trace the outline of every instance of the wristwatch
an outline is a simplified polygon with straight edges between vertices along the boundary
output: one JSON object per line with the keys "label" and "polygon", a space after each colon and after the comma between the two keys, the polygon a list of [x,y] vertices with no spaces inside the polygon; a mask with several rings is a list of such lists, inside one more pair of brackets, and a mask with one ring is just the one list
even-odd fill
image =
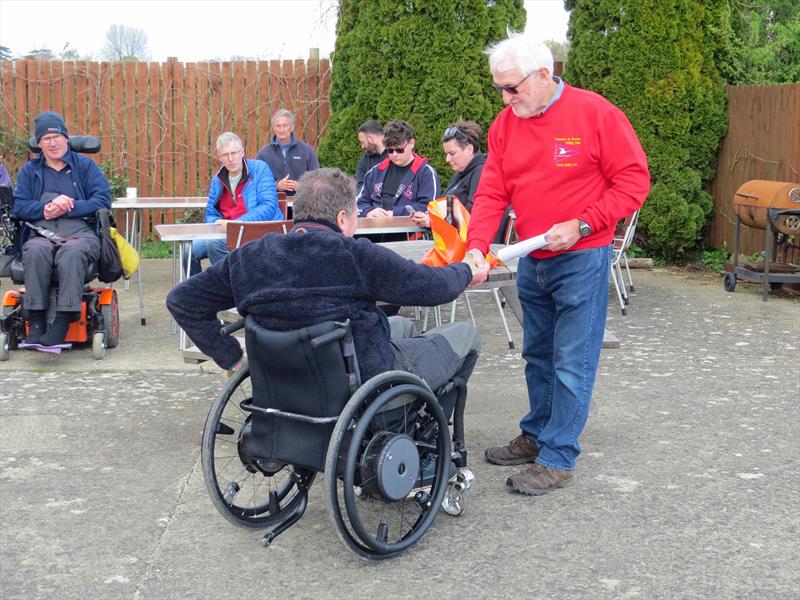
{"label": "wristwatch", "polygon": [[579,229],[579,234],[581,238],[589,235],[592,233],[592,229],[589,224],[582,220],[578,219]]}

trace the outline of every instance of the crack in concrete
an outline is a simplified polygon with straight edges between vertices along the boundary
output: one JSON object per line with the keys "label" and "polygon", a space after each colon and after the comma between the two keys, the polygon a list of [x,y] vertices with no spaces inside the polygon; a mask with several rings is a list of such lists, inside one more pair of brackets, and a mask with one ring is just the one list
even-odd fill
{"label": "crack in concrete", "polygon": [[141,590],[152,568],[155,558],[166,535],[169,530],[177,511],[178,507],[181,503],[189,483],[196,472],[201,461],[201,457],[199,453],[189,473],[181,483],[179,492],[174,505],[166,517],[166,523],[161,532],[157,537],[150,552],[145,560],[145,568],[137,584],[133,597],[134,600],[139,600]]}

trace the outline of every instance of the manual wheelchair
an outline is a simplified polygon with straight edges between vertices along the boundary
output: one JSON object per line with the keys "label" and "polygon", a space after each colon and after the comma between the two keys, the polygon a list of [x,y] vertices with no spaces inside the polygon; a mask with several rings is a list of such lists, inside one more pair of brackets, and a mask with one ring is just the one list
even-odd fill
{"label": "manual wheelchair", "polygon": [[[210,409],[203,432],[201,457],[204,476],[213,504],[228,521],[245,528],[274,527],[262,537],[264,547],[301,518],[307,506],[309,490],[318,473],[323,473],[327,511],[343,543],[361,559],[378,560],[393,557],[416,543],[432,524],[441,507],[452,516],[463,513],[474,477],[467,467],[463,419],[467,390],[465,381],[455,378],[434,393],[422,379],[405,371],[388,371],[361,383],[349,322],[328,321],[298,330],[279,332],[263,329],[250,316],[222,328],[223,335],[244,327],[247,364],[237,371]],[[454,406],[452,445],[448,423],[442,405]]]}
{"label": "manual wheelchair", "polygon": [[[119,306],[116,291],[110,287],[92,287],[88,285],[97,275],[97,264],[91,264],[86,276],[79,320],[70,324],[65,341],[71,343],[91,343],[94,358],[98,360],[105,358],[107,348],[113,348],[118,345],[120,329]],[[11,350],[16,349],[26,336],[28,330],[27,311],[22,307],[25,287],[6,291],[2,296],[2,313],[0,317],[0,361],[9,360]],[[0,235],[8,244],[0,250],[15,255],[7,262],[7,275],[15,285],[24,285],[24,274],[18,237],[24,224],[11,216],[13,199],[10,188],[0,188],[0,221],[2,228]],[[102,147],[98,138],[91,136],[73,136],[69,138],[70,148],[74,151],[89,154],[98,153]],[[55,317],[56,298],[58,287],[58,272],[54,269],[51,281],[49,305],[46,322],[51,323]],[[110,210],[101,210],[95,215],[104,228],[110,225]],[[33,138],[27,143],[32,152],[41,152]]]}

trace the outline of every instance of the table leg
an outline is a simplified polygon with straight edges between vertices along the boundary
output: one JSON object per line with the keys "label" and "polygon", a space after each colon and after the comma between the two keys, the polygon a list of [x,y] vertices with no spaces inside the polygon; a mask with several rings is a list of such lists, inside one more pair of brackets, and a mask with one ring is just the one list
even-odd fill
{"label": "table leg", "polygon": [[[180,257],[178,256],[179,250],[177,242],[173,242],[172,257],[171,289],[177,285],[177,276],[176,261],[180,260]],[[171,335],[175,335],[177,332],[177,324],[173,316],[171,319],[170,331]]]}
{"label": "table leg", "polygon": [[[180,282],[186,281],[189,275],[188,271],[192,256],[192,241],[182,241],[180,247],[180,254],[179,258],[180,262],[179,266]],[[187,346],[186,341],[187,336],[184,330],[180,329],[179,334],[179,348],[181,352],[185,350]]]}

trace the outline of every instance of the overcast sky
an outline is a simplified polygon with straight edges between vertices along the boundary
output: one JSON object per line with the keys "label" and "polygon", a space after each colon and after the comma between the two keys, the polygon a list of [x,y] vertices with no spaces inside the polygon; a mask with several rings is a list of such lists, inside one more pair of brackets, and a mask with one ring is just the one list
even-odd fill
{"label": "overcast sky", "polygon": [[[113,24],[122,24],[142,29],[148,37],[148,46],[152,60],[161,61],[172,55],[185,62],[235,56],[271,59],[280,58],[307,58],[309,47],[318,47],[324,57],[333,51],[335,40],[336,2],[329,0],[184,0],[180,1],[152,0],[0,0],[0,45],[8,47],[15,57],[46,46],[57,55],[68,45],[82,56],[89,55],[99,59],[107,28]],[[524,3],[529,14],[527,32],[540,39],[565,40],[568,16],[563,7],[563,0],[529,0]]]}

